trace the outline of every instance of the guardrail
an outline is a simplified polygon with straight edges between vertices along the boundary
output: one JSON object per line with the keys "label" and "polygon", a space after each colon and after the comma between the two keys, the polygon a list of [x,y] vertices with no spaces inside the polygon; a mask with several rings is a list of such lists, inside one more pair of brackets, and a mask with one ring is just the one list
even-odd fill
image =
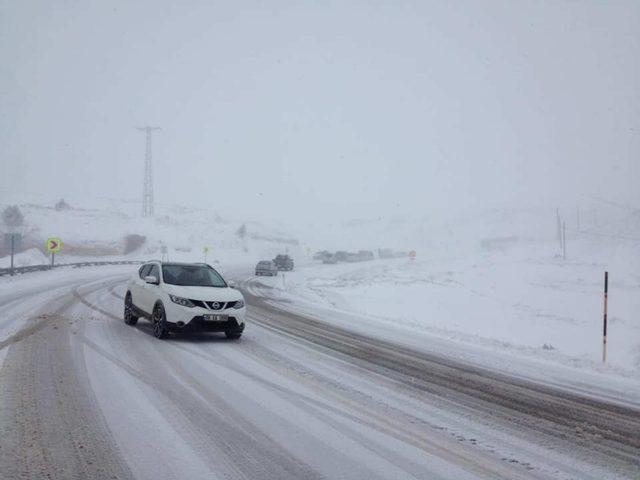
{"label": "guardrail", "polygon": [[91,266],[120,265],[134,265],[144,263],[141,261],[88,261],[86,262],[77,262],[56,264],[55,266],[47,265],[37,265],[9,268],[0,268],[0,276],[33,272],[50,270],[54,268],[65,267],[81,268]]}

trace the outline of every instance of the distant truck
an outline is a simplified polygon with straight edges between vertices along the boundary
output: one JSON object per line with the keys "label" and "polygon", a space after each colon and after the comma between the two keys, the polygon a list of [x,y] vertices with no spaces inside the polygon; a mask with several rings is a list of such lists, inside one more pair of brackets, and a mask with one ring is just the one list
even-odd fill
{"label": "distant truck", "polygon": [[292,271],[294,268],[294,262],[292,258],[288,255],[279,254],[275,257],[273,261],[276,266],[278,270],[285,271]]}
{"label": "distant truck", "polygon": [[329,254],[323,258],[322,261],[323,264],[337,264],[338,262],[338,260],[335,255],[331,254]]}
{"label": "distant truck", "polygon": [[321,251],[317,251],[313,256],[313,260],[319,260],[323,261],[328,258],[333,256],[332,255],[329,251],[325,250]]}
{"label": "distant truck", "polygon": [[368,250],[360,250],[357,255],[361,261],[367,261],[374,260],[374,255],[372,251]]}

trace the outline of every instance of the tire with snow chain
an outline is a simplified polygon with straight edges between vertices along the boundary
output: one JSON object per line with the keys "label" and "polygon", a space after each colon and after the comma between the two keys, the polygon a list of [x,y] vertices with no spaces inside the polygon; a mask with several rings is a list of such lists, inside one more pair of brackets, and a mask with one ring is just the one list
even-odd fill
{"label": "tire with snow chain", "polygon": [[166,322],[166,314],[164,308],[159,302],[155,307],[152,315],[153,333],[156,338],[161,339],[166,338],[168,334],[168,330]]}
{"label": "tire with snow chain", "polygon": [[130,292],[127,292],[125,297],[124,312],[124,320],[125,324],[130,325],[135,325],[140,317],[134,315],[134,310],[133,306],[132,299]]}

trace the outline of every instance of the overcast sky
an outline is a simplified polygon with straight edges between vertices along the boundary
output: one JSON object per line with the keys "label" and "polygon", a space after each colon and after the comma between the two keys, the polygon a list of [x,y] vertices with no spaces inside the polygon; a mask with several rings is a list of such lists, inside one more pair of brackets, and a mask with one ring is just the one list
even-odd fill
{"label": "overcast sky", "polygon": [[134,1],[0,1],[0,197],[20,189],[76,198],[83,195],[141,199],[145,136],[133,128],[144,124],[163,127],[154,138],[156,201],[218,208],[224,215],[322,219],[437,211],[475,206],[501,206],[577,202],[591,194],[640,206],[640,3],[636,1],[297,1],[293,2]]}

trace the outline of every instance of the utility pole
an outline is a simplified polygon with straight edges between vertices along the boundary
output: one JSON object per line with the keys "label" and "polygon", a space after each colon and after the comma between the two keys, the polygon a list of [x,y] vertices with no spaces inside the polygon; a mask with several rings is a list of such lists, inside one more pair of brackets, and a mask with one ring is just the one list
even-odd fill
{"label": "utility pole", "polygon": [[563,240],[562,239],[562,224],[559,213],[559,209],[557,207],[556,210],[556,219],[557,239],[558,240],[561,250],[562,248],[562,244]]}
{"label": "utility pole", "polygon": [[146,133],[145,171],[144,174],[143,199],[143,212],[142,210],[143,217],[150,217],[154,215],[154,203],[153,180],[152,149],[152,132],[161,128],[157,127],[145,126],[147,127],[137,127],[137,129]]}

